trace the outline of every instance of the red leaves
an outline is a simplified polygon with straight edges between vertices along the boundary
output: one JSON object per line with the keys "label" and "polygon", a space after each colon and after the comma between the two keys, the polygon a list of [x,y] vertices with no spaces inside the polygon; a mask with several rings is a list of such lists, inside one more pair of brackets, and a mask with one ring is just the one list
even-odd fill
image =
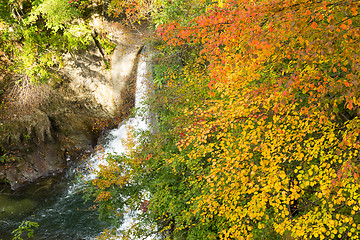
{"label": "red leaves", "polygon": [[348,181],[357,183],[359,178],[359,169],[356,165],[355,167],[351,161],[348,161],[342,165],[340,169],[337,170],[336,175],[337,178],[331,180],[331,188],[333,188],[336,186],[342,186],[344,181]]}
{"label": "red leaves", "polygon": [[191,33],[191,31],[187,30],[181,30],[179,36],[180,38],[190,41],[190,39],[188,39]]}
{"label": "red leaves", "polygon": [[150,203],[148,200],[144,200],[140,205],[140,207],[139,207],[142,212],[144,213],[148,211],[148,207]]}
{"label": "red leaves", "polygon": [[171,31],[175,29],[176,25],[174,22],[170,23],[168,26],[167,31]]}
{"label": "red leaves", "polygon": [[161,26],[160,24],[156,30],[156,34],[157,33],[159,37],[160,35],[160,37],[164,35],[164,31],[163,33],[164,30],[163,25],[162,23]]}
{"label": "red leaves", "polygon": [[343,172],[339,169],[337,172],[337,176],[339,183],[341,180],[341,178],[343,174]]}
{"label": "red leaves", "polygon": [[213,89],[215,87],[212,85],[216,84],[216,81],[215,80],[211,80],[208,84],[209,89]]}
{"label": "red leaves", "polygon": [[354,174],[353,172],[353,176],[356,181],[359,177],[359,174],[355,172]]}

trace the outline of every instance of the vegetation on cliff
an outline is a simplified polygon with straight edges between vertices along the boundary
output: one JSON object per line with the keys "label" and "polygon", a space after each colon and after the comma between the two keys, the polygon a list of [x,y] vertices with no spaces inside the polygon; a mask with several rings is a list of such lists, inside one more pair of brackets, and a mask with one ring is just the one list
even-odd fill
{"label": "vegetation on cliff", "polygon": [[0,0],[0,84],[1,118],[5,118],[8,111],[19,114],[23,112],[28,113],[30,109],[35,109],[48,100],[51,86],[59,80],[58,71],[64,66],[63,57],[64,53],[71,52],[73,53],[80,49],[85,49],[95,42],[103,56],[107,55],[110,48],[114,48],[104,34],[95,32],[89,24],[90,17],[96,13],[102,13],[104,6],[102,2],[55,0],[46,0],[42,1],[28,0],[15,1],[11,0]]}

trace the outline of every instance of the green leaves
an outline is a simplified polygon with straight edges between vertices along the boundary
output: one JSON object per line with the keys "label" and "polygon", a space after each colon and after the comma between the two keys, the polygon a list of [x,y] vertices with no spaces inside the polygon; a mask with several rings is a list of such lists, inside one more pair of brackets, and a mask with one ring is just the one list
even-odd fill
{"label": "green leaves", "polygon": [[33,7],[28,17],[25,21],[26,25],[33,24],[41,17],[45,19],[45,26],[55,32],[63,29],[70,24],[71,20],[72,20],[80,16],[80,15],[76,8],[74,8],[68,0],[45,0],[41,1],[33,1]]}
{"label": "green leaves", "polygon": [[82,20],[81,22],[75,23],[67,27],[64,31],[63,38],[62,36],[63,43],[62,47],[70,51],[72,51],[76,50],[80,48],[86,49],[90,44],[92,40],[90,27],[84,22]]}
{"label": "green leaves", "polygon": [[77,19],[81,17],[80,12],[68,0],[49,0],[24,2],[17,4],[2,0],[0,4],[4,5],[0,13],[0,47],[12,61],[13,70],[19,74],[29,77],[33,84],[40,83],[45,83],[51,79],[56,79],[54,66],[61,66],[61,56],[64,51],[75,51],[80,48],[86,48],[92,42],[91,29],[85,20]]}
{"label": "green leaves", "polygon": [[12,240],[24,240],[23,235],[23,233],[25,233],[29,239],[33,237],[34,237],[34,229],[32,228],[38,228],[39,226],[39,224],[35,222],[27,221],[23,221],[19,227],[11,233],[14,235],[14,236]]}

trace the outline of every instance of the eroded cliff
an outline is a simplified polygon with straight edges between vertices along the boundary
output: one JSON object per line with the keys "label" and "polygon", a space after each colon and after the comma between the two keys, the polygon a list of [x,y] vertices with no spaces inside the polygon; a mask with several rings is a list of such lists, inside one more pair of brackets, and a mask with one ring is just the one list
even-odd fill
{"label": "eroded cliff", "polygon": [[143,36],[137,31],[133,31],[125,27],[109,22],[98,16],[94,16],[92,20],[94,32],[106,32],[116,46],[112,54],[106,56],[95,41],[89,49],[70,54],[65,54],[63,59],[64,65],[58,72],[61,80],[53,83],[48,95],[47,102],[21,116],[17,116],[16,111],[9,111],[9,116],[0,121],[0,181],[10,185],[13,190],[41,178],[63,172],[67,165],[67,161],[74,161],[85,152],[91,152],[103,128],[115,126],[118,122],[129,114],[134,104],[134,93],[136,70],[138,55],[143,45]]}

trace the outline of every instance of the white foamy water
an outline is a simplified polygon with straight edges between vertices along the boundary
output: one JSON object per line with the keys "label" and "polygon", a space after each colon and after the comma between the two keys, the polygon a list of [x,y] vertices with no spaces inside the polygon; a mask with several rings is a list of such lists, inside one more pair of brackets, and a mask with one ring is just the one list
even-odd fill
{"label": "white foamy water", "polygon": [[[102,165],[107,165],[105,154],[126,154],[126,148],[124,140],[128,138],[129,131],[149,130],[150,126],[149,112],[147,106],[143,103],[148,99],[149,89],[149,75],[150,77],[148,58],[145,53],[141,53],[139,59],[137,73],[135,99],[135,109],[140,109],[134,116],[122,122],[117,129],[111,130],[108,134],[104,145],[102,151],[92,156],[89,161],[90,169],[88,176],[84,178],[88,180],[97,178],[97,171],[99,171]],[[127,214],[124,218],[124,222],[118,230],[119,231],[126,229],[134,223],[133,216]],[[150,237],[145,239],[151,239]]]}
{"label": "white foamy water", "polygon": [[149,130],[149,113],[146,106],[143,102],[148,99],[149,83],[148,81],[149,75],[148,59],[145,53],[140,54],[137,71],[136,87],[135,98],[135,109],[141,109],[141,114],[138,113],[134,116],[122,122],[117,129],[113,129],[108,133],[102,150],[92,156],[89,161],[90,165],[90,174],[84,178],[87,179],[93,179],[97,177],[96,172],[100,170],[100,165],[107,165],[106,158],[105,160],[104,155],[111,153],[112,154],[125,154],[126,148],[124,145],[124,141],[128,136],[130,130]]}

